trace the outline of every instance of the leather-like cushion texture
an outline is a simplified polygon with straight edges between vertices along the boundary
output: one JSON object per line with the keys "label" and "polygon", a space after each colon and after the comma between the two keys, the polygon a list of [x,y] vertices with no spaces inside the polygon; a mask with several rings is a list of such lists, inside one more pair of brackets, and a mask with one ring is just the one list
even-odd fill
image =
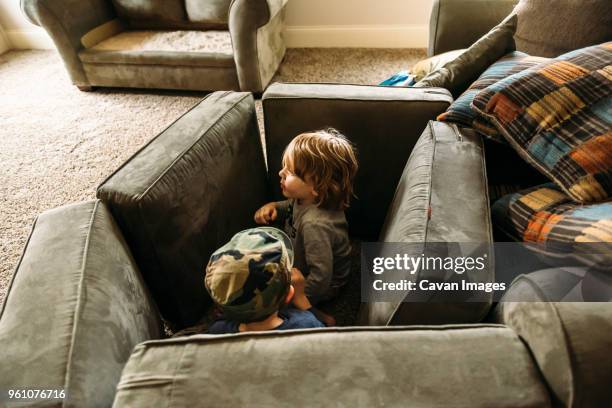
{"label": "leather-like cushion texture", "polygon": [[253,215],[256,209],[267,201],[266,175],[253,98],[249,93],[216,92],[208,96],[140,150],[98,188],[98,197],[108,202],[160,307],[163,316],[177,329],[193,324],[202,317],[211,301],[204,287],[204,269],[212,252],[225,243],[237,232],[253,225]]}
{"label": "leather-like cushion texture", "polygon": [[504,196],[492,206],[493,223],[508,236],[517,240],[536,244],[531,247],[544,255],[555,256],[549,260],[561,258],[572,258],[582,264],[607,270],[612,263],[612,206],[612,202],[608,202],[585,205],[575,202],[554,183],[548,183]]}
{"label": "leather-like cushion texture", "polygon": [[440,87],[448,89],[457,98],[482,72],[501,57],[515,49],[513,37],[517,23],[516,16],[509,16],[472,45],[463,53],[455,59],[447,63],[441,68],[430,73],[413,86],[418,87]]}
{"label": "leather-like cushion texture", "polygon": [[547,57],[555,57],[570,51],[612,40],[612,16],[610,0],[521,0],[513,12],[518,15],[518,25],[515,37],[517,49],[532,55]]}
{"label": "leather-like cushion texture", "polygon": [[228,17],[231,0],[184,0],[187,16],[190,21],[205,23],[228,24]]}
{"label": "leather-like cushion texture", "polygon": [[[411,154],[397,188],[378,242],[426,243],[448,243],[450,252],[453,243],[468,242],[488,245],[493,241],[491,228],[484,154],[481,137],[471,130],[460,131],[455,125],[431,121],[419,139]],[[359,325],[383,325],[469,323],[479,322],[488,312],[493,297],[475,298],[450,298],[448,292],[422,294],[411,291],[406,294],[399,292],[400,297],[392,301],[363,303],[360,311]],[[452,271],[442,276],[436,271],[420,270],[412,275],[408,270],[403,279],[417,281],[425,279],[437,282],[449,281],[455,275]],[[473,282],[493,282],[495,277],[493,268],[486,268],[481,273],[469,275]],[[431,254],[426,244],[422,250],[426,255]],[[418,251],[414,256],[420,256],[422,252]]]}
{"label": "leather-like cushion texture", "polygon": [[428,55],[431,56],[450,51],[469,47],[510,14],[518,0],[434,0],[429,23],[429,38]]}
{"label": "leather-like cushion texture", "polygon": [[560,401],[562,406],[579,408],[608,406],[612,398],[612,354],[608,351],[612,350],[612,302],[555,302],[551,300],[559,299],[557,292],[565,286],[571,286],[573,278],[568,272],[561,270],[544,270],[517,278],[499,303],[495,315],[498,322],[509,326],[526,342],[534,357],[555,398]]}
{"label": "leather-like cushion texture", "polygon": [[603,44],[574,51],[513,75],[486,88],[474,98],[473,107],[480,114],[488,118],[522,157],[559,185],[575,200],[581,202],[594,202],[606,200],[612,196],[612,116],[610,112],[612,105],[612,41]]}
{"label": "leather-like cushion texture", "polygon": [[379,235],[386,213],[407,160],[428,119],[432,119],[447,108],[452,100],[448,92],[442,89],[421,89],[331,84],[291,84],[275,83],[268,88],[263,97],[263,102],[270,191],[275,199],[282,199],[278,174],[284,149],[292,139],[300,133],[332,126],[349,138],[356,146],[359,164],[355,185],[356,198],[351,201],[351,207],[346,211],[351,235],[375,241]]}
{"label": "leather-like cushion texture", "polygon": [[416,64],[410,69],[410,73],[414,76],[414,81],[419,81],[427,75],[432,72],[442,67],[449,62],[455,59],[466,51],[468,49],[459,49],[450,51],[430,57],[420,61]]}
{"label": "leather-like cushion texture", "polygon": [[439,406],[483,407],[548,407],[550,403],[547,391],[526,347],[510,329],[495,325],[383,328],[348,328],[277,331],[210,336],[200,335],[144,343],[136,347],[124,371],[113,407],[214,405],[219,406],[344,406],[426,407]]}
{"label": "leather-like cushion texture", "polygon": [[[47,388],[64,389],[68,398],[63,403],[56,401],[57,406],[75,407],[92,406],[110,406],[124,365],[136,344],[146,340],[159,338],[161,334],[161,323],[157,309],[143,282],[137,267],[121,234],[106,206],[98,201],[90,201],[54,209],[41,214],[36,221],[12,280],[0,316],[0,341],[2,345],[2,363],[0,367],[0,389]],[[49,407],[54,402],[47,401]]]}
{"label": "leather-like cushion texture", "polygon": [[458,97],[452,104],[447,111],[438,116],[437,120],[446,122],[450,122],[473,128],[477,131],[485,136],[497,141],[505,143],[505,141],[495,127],[484,118],[482,118],[472,109],[471,104],[475,96],[481,91],[489,86],[510,75],[534,66],[547,60],[546,58],[536,57],[532,57],[526,54],[514,51],[508,54],[487,68],[469,88]]}

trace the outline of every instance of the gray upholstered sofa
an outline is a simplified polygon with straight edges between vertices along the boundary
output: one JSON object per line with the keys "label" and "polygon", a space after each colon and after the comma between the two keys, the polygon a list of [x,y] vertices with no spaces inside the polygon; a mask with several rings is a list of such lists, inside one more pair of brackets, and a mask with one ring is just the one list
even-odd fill
{"label": "gray upholstered sofa", "polygon": [[0,314],[1,346],[0,389],[45,387],[66,389],[68,400],[49,402],[49,406],[273,406],[345,406],[584,407],[607,406],[612,399],[611,380],[612,313],[609,303],[549,303],[562,276],[558,270],[545,270],[517,279],[506,293],[507,300],[530,300],[495,304],[491,298],[470,304],[455,301],[363,303],[358,326],[295,331],[212,336],[202,335],[164,339],[160,314],[171,328],[179,329],[197,322],[211,306],[203,288],[203,267],[212,251],[238,230],[252,225],[252,213],[262,202],[279,197],[274,177],[284,145],[294,133],[333,125],[348,135],[358,148],[361,168],[356,183],[357,198],[347,215],[353,236],[366,241],[411,242],[493,242],[483,141],[474,131],[433,121],[453,100],[446,89],[415,89],[323,84],[274,84],[263,94],[266,163],[250,93],[219,92],[211,94],[146,145],[98,187],[98,199],[47,211],[37,218]]}
{"label": "gray upholstered sofa", "polygon": [[284,57],[285,46],[282,34],[286,0],[149,0],[145,1],[123,0],[21,0],[22,9],[32,22],[44,28],[55,43],[73,83],[82,90],[89,90],[95,86],[189,90],[237,90],[260,92],[265,89]]}
{"label": "gray upholstered sofa", "polygon": [[[236,231],[252,225],[252,212],[261,204],[278,196],[271,176],[279,166],[282,147],[293,133],[333,124],[350,136],[360,151],[361,171],[355,185],[358,198],[348,215],[352,236],[367,240],[414,242],[470,240],[482,242],[492,241],[482,140],[472,132],[430,120],[450,104],[450,94],[442,89],[414,89],[343,85],[273,84],[263,96],[268,164],[267,173],[252,97],[249,93],[214,92],[150,142],[98,187],[98,200],[52,209],[38,217],[15,274],[0,317],[0,341],[3,346],[0,385],[3,389],[40,386],[66,389],[65,406],[114,406],[321,405],[333,403],[363,406],[394,405],[491,407],[598,406],[611,398],[609,386],[612,316],[607,303],[508,303],[485,319],[492,306],[491,298],[478,302],[407,302],[362,304],[359,326],[297,331],[214,336],[202,335],[164,339],[160,314],[174,330],[193,325],[211,306],[203,286],[203,267],[210,253]],[[508,291],[538,301],[549,287],[545,275],[539,287],[521,281]]]}

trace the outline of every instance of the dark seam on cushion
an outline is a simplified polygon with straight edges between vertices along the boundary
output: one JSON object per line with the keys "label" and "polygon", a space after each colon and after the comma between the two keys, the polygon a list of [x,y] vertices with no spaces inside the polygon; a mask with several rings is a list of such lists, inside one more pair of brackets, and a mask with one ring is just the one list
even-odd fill
{"label": "dark seam on cushion", "polygon": [[512,332],[514,336],[517,336],[516,332],[506,325],[502,324],[480,323],[475,324],[457,324],[435,325],[413,325],[391,326],[355,326],[333,327],[268,331],[231,333],[219,335],[215,334],[200,334],[160,340],[151,340],[138,344],[144,348],[163,347],[173,344],[179,344],[223,342],[229,340],[248,338],[264,338],[268,337],[275,338],[290,337],[298,335],[303,336],[314,334],[322,334],[326,333],[335,334],[390,332],[404,332],[408,333],[416,331],[426,331],[430,332],[483,329],[484,328],[497,329]]}
{"label": "dark seam on cushion", "polygon": [[204,96],[202,100],[193,106],[174,121],[158,134],[140,148],[132,155],[126,160],[112,173],[97,187],[96,192],[98,195],[101,187],[105,184],[113,177],[117,174],[129,163],[138,155],[151,144],[156,140],[178,121],[202,104],[206,100],[215,93],[211,93],[205,96]]}
{"label": "dark seam on cushion", "polygon": [[439,25],[440,21],[439,20],[441,11],[440,11],[442,6],[441,4],[442,0],[436,0],[437,8],[436,12],[437,11],[435,23],[435,30],[433,38],[434,43],[431,52],[432,50],[432,55],[430,56],[435,56],[435,51],[437,47],[437,38]]}
{"label": "dark seam on cushion", "polygon": [[582,396],[584,393],[582,392],[578,394],[577,389],[577,380],[574,375],[574,371],[576,362],[575,354],[572,349],[567,332],[565,328],[565,323],[558,311],[556,304],[551,303],[551,307],[553,308],[555,313],[561,324],[561,330],[563,334],[565,342],[565,349],[567,353],[568,359],[570,363],[570,380],[571,386],[569,398],[570,399],[569,404],[571,406],[580,405],[576,404],[577,394],[580,396],[582,401]]}
{"label": "dark seam on cushion", "polygon": [[2,304],[2,308],[0,310],[0,320],[3,315],[6,308],[7,302],[18,271],[22,263],[29,244],[32,237],[38,220],[40,216],[37,216],[34,220],[33,224],[31,228],[30,233],[26,242],[18,263],[13,273],[9,284],[7,288],[6,294]]}
{"label": "dark seam on cushion", "polygon": [[[74,354],[74,349],[79,320],[82,311],[83,291],[87,261],[87,257],[91,241],[91,237],[94,221],[99,205],[100,201],[96,199],[90,219],[85,243],[82,254],[83,257],[82,264],[80,271],[80,277],[77,289],[77,297],[73,316],[72,317],[72,335],[71,335],[69,352],[67,357],[65,377],[64,388],[65,390],[69,390],[71,378],[70,368],[72,367],[72,362]],[[63,398],[62,402],[62,406],[66,406],[67,400]]]}
{"label": "dark seam on cushion", "polygon": [[456,124],[452,123],[454,124],[451,124],[451,128],[456,138],[456,142],[464,142],[463,137],[459,131]]}
{"label": "dark seam on cushion", "polygon": [[[246,93],[243,97],[238,100],[225,112],[218,118],[206,129],[202,133],[195,141],[181,152],[159,175],[145,190],[145,191],[138,196],[139,200],[143,198],[147,195],[150,190],[155,187],[158,182],[165,176],[168,171],[173,168],[175,164],[184,158],[185,154],[193,149],[201,140],[204,135],[212,129],[223,119],[231,112],[233,112],[234,108],[241,103],[248,97],[252,97],[252,93]],[[223,98],[232,92],[231,91],[225,91],[222,95]]]}
{"label": "dark seam on cushion", "polygon": [[[435,159],[436,141],[433,125],[434,121],[429,120],[427,126],[429,130],[432,147],[431,159],[429,163],[429,179],[427,197],[427,207],[425,210],[425,221],[423,239],[422,245],[423,251],[426,251],[427,245],[427,234],[429,226],[430,217],[429,216],[429,210],[431,207],[431,197],[433,174],[433,164]],[[402,305],[409,295],[407,294],[395,307],[387,320],[386,325],[390,325]],[[421,269],[420,267],[414,281],[418,282],[421,276]],[[432,295],[428,298],[430,299],[435,295]]]}
{"label": "dark seam on cushion", "polygon": [[[474,132],[478,137],[480,142],[481,158],[481,164],[482,178],[484,190],[484,198],[483,203],[486,214],[485,220],[487,228],[488,247],[493,249],[489,262],[490,267],[493,269],[493,282],[496,282],[495,256],[494,243],[491,208],[489,200],[488,179],[486,169],[486,163],[485,146],[480,135],[476,132]],[[479,320],[483,320],[490,310],[492,305],[492,295],[488,302],[489,305],[481,315]]]}
{"label": "dark seam on cushion", "polygon": [[[154,266],[155,264],[157,271],[156,275],[163,276],[164,284],[169,285],[169,279],[167,274],[161,273],[162,265],[157,251],[157,247],[150,237],[154,235],[152,233],[149,229],[149,223],[144,220],[143,214],[142,201],[137,199],[136,206],[137,210],[136,212],[140,221],[140,225],[144,227],[146,231],[146,237],[140,237],[140,241],[146,240],[149,248],[147,249],[153,253]],[[169,291],[165,296],[166,299],[170,298],[172,301],[172,306],[176,306],[180,304],[173,291]],[[183,320],[183,314],[179,311],[177,318],[182,322]],[[156,300],[155,302],[157,307],[156,311],[161,316],[162,314]],[[151,272],[139,272],[143,275]]]}
{"label": "dark seam on cushion", "polygon": [[187,351],[187,348],[191,345],[189,344],[188,344],[182,349],[181,356],[178,361],[173,374],[172,377],[172,382],[169,395],[168,398],[168,406],[169,408],[173,406],[172,401],[174,393],[176,380],[177,379],[177,375],[180,370],[181,367]]}

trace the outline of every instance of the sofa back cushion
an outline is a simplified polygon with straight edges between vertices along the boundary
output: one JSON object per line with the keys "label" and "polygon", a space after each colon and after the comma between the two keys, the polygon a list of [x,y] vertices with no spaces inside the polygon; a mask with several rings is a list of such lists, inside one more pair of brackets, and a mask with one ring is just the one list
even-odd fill
{"label": "sofa back cushion", "polygon": [[228,24],[228,16],[231,0],[185,0],[185,6],[188,19],[193,22],[216,24]]}
{"label": "sofa back cushion", "polygon": [[107,207],[97,200],[57,208],[41,214],[36,220],[20,261],[15,272],[0,314],[0,342],[2,346],[2,363],[0,367],[0,390],[31,388],[64,389],[66,399],[63,404],[61,399],[24,403],[30,406],[59,406],[74,407],[111,406],[122,370],[135,344],[161,337],[161,323],[157,309],[124,240]]}
{"label": "sofa back cushion", "polygon": [[226,30],[228,26],[228,13],[231,0],[111,0],[119,17],[132,29],[221,29]]}
{"label": "sofa back cushion", "polygon": [[248,93],[217,92],[210,95],[171,125],[133,156],[98,188],[98,196],[109,204],[159,305],[162,314],[174,328],[183,328],[198,321],[212,302],[204,287],[204,268],[213,252],[228,241],[237,232],[253,225],[253,214],[267,199],[266,174],[253,97]]}
{"label": "sofa back cushion", "polygon": [[612,16],[610,0],[521,0],[514,10],[518,17],[518,26],[515,36],[516,48],[531,55],[547,57],[555,57],[572,50],[612,40]]}
{"label": "sofa back cushion", "polygon": [[179,23],[185,20],[185,9],[184,0],[112,0],[114,6],[119,16],[123,19],[128,21],[132,25],[146,25],[148,23],[155,24],[153,23],[162,24],[164,23],[173,24]]}
{"label": "sofa back cushion", "polygon": [[609,112],[612,105],[612,41],[574,51],[513,75],[488,87],[474,98],[473,107],[481,115],[489,119],[521,156],[564,189],[575,200],[581,202],[593,202],[606,200],[612,197],[612,116]]}
{"label": "sofa back cushion", "polygon": [[182,407],[205,405],[235,407],[244,406],[265,407],[288,406],[405,406],[425,407],[436,406],[489,407],[550,407],[548,394],[528,350],[512,330],[498,325],[459,326],[376,328],[342,328],[257,332],[228,335],[201,335],[148,342],[137,346],[124,370],[113,407],[177,406]]}

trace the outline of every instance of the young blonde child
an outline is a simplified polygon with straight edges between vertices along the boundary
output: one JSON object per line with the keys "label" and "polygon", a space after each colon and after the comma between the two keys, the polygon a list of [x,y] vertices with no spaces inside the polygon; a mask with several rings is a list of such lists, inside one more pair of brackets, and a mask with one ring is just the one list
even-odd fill
{"label": "young blonde child", "polygon": [[[347,283],[350,271],[350,253],[351,249],[348,234],[348,226],[344,212],[348,207],[353,191],[353,181],[358,168],[356,156],[352,146],[346,138],[334,129],[328,129],[301,134],[294,138],[286,148],[282,160],[282,168],[279,174],[282,193],[288,200],[268,203],[255,212],[255,221],[259,224],[281,223],[293,242],[295,253],[295,267],[301,271],[305,277],[305,293],[309,301],[314,305],[334,298],[338,293],[339,289]],[[334,318],[312,308],[318,318],[328,325],[336,324]]]}

